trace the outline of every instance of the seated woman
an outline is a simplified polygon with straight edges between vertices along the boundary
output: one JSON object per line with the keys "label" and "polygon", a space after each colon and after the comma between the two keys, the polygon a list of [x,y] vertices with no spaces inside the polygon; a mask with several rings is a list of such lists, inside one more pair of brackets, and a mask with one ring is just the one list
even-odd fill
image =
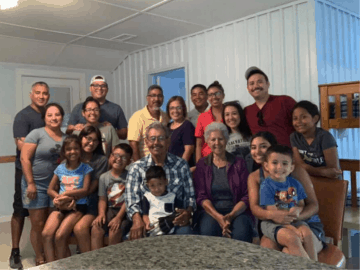
{"label": "seated woman", "polygon": [[247,183],[248,173],[244,160],[231,154],[226,151],[226,144],[229,137],[228,131],[225,125],[221,123],[213,123],[208,125],[205,131],[205,139],[212,151],[212,153],[201,159],[197,164],[194,176],[194,183],[197,201],[198,206],[203,209],[199,214],[199,231],[201,235],[220,236],[225,236],[231,238],[248,242],[252,242],[253,234],[253,217],[250,211],[247,190]]}
{"label": "seated woman", "polygon": [[337,178],[341,177],[342,173],[340,169],[336,142],[333,136],[327,131],[317,127],[316,125],[320,118],[318,107],[314,104],[308,101],[300,101],[295,106],[293,112],[293,125],[295,129],[295,132],[291,134],[290,139],[294,154],[295,164],[302,167],[311,175],[316,176],[321,176],[331,178]]}
{"label": "seated woman", "polygon": [[[117,133],[115,129],[112,125],[104,125],[103,123],[99,123],[100,113],[100,106],[99,102],[92,97],[88,97],[83,104],[82,110],[82,114],[85,118],[86,122],[85,126],[92,126],[96,127],[100,130],[101,134],[101,138],[103,150],[106,156],[109,157],[114,146],[120,143]],[[79,136],[80,131],[76,130],[72,133]]]}
{"label": "seated woman", "polygon": [[[301,183],[304,188],[307,195],[305,199],[305,205],[301,213],[297,212],[292,213],[292,212],[277,210],[266,210],[259,205],[260,199],[259,192],[261,183],[269,176],[269,173],[262,167],[250,174],[248,180],[249,201],[251,210],[254,216],[261,220],[271,220],[276,223],[280,224],[287,225],[295,221],[308,220],[318,212],[318,204],[314,190],[309,176],[305,170],[299,166],[295,166],[294,170],[291,175]],[[259,132],[253,136],[250,143],[251,151],[251,155],[255,162],[262,165],[265,161],[265,153],[270,146],[277,144],[274,135],[268,132]],[[319,253],[323,249],[324,234],[320,220],[311,219],[313,222],[308,223],[311,230],[316,253]],[[289,252],[285,249],[284,249],[275,242],[264,236],[261,239],[261,246],[283,251],[284,252]]]}
{"label": "seated woman", "polygon": [[251,131],[249,127],[243,110],[241,106],[238,101],[232,101],[224,103],[223,108],[222,116],[224,120],[224,123],[228,129],[230,134],[229,139],[226,146],[226,151],[240,157],[245,158],[250,152],[250,145]]}
{"label": "seated woman", "polygon": [[195,140],[194,131],[195,133],[195,128],[189,120],[186,120],[187,110],[186,105],[184,99],[180,96],[174,96],[169,99],[166,108],[167,116],[173,120],[168,125],[171,132],[171,141],[169,147],[168,152],[180,157],[184,159],[191,164],[190,167],[194,164],[192,156],[194,152]]}

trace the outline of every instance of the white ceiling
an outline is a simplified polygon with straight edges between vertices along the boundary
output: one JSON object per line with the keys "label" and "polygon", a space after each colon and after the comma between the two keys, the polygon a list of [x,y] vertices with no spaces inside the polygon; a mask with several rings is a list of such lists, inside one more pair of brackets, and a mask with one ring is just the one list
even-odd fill
{"label": "white ceiling", "polygon": [[[7,62],[91,69],[106,70],[113,70],[129,52],[167,41],[237,19],[290,2],[295,0],[151,0],[19,0],[20,4],[16,8],[0,11],[0,62]],[[122,41],[116,38],[127,33],[132,38]]]}

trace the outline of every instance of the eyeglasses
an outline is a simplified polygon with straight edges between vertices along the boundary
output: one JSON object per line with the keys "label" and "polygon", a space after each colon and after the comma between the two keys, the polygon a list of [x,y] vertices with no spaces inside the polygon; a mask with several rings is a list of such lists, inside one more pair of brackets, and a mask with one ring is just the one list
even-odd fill
{"label": "eyeglasses", "polygon": [[260,111],[257,113],[258,121],[258,125],[261,126],[265,126],[265,123],[263,117],[264,117],[262,111]]}
{"label": "eyeglasses", "polygon": [[87,136],[85,137],[87,141],[91,143],[92,142],[93,143],[97,143],[98,141],[98,139],[94,139],[89,136]]}
{"label": "eyeglasses", "polygon": [[182,106],[177,106],[175,107],[169,107],[169,110],[175,110],[179,111],[182,110]]}
{"label": "eyeglasses", "polygon": [[162,94],[157,95],[155,94],[149,95],[151,94],[147,95],[148,97],[153,98],[159,98],[160,99],[164,97]]}
{"label": "eyeglasses", "polygon": [[208,97],[210,98],[217,97],[221,97],[219,96],[223,93],[219,91],[219,92],[208,94]]}
{"label": "eyeglasses", "polygon": [[88,112],[100,112],[100,108],[94,108],[92,109],[88,108],[90,109],[86,109],[83,111]]}
{"label": "eyeglasses", "polygon": [[91,86],[95,88],[95,89],[99,88],[103,89],[107,89],[109,87],[107,85],[103,85],[93,84]]}
{"label": "eyeglasses", "polygon": [[123,161],[127,161],[129,158],[126,156],[122,156],[118,154],[112,154],[116,161],[116,159],[121,159]]}
{"label": "eyeglasses", "polygon": [[166,140],[166,137],[165,136],[161,136],[155,137],[157,136],[154,136],[146,138],[151,142],[155,142],[157,140],[160,142],[162,142]]}

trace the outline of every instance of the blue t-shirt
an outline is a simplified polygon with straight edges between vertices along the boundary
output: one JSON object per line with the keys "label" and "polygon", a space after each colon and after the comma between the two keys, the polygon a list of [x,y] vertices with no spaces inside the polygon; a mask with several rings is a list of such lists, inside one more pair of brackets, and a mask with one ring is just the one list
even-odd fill
{"label": "blue t-shirt", "polygon": [[[61,194],[67,191],[79,189],[83,187],[85,174],[86,175],[93,171],[93,170],[88,164],[80,163],[79,167],[74,170],[68,170],[65,163],[62,163],[55,169],[54,174],[58,176],[59,177],[60,185],[60,190],[59,194]],[[87,202],[87,197],[84,197],[77,200],[76,204],[86,204]]]}
{"label": "blue t-shirt", "polygon": [[285,182],[277,182],[273,180],[269,177],[262,182],[260,186],[260,206],[276,205],[277,209],[289,209],[297,205],[300,200],[304,200],[307,196],[305,191],[303,187],[300,182],[288,175]]}

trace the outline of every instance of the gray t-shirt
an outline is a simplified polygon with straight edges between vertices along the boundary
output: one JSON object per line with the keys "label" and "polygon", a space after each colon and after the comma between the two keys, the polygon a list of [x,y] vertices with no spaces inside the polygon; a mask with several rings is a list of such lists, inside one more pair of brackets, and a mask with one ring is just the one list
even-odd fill
{"label": "gray t-shirt", "polygon": [[124,171],[119,178],[114,177],[111,173],[111,170],[108,171],[100,176],[98,193],[99,197],[101,196],[105,196],[107,197],[108,207],[118,208],[121,207],[124,202],[124,196],[126,181],[126,177],[128,172],[129,171],[125,170]]}
{"label": "gray t-shirt", "polygon": [[226,166],[225,166],[221,168],[217,168],[213,163],[212,167],[213,173],[213,178],[211,188],[211,193],[213,200],[213,204],[216,210],[221,211],[229,211],[229,212],[233,209],[234,205],[233,201],[233,197],[227,177]]}
{"label": "gray t-shirt", "polygon": [[[118,105],[107,100],[100,106],[100,117],[99,122],[106,122],[104,121],[110,122],[115,129],[118,129],[127,128],[127,121],[125,117],[124,113],[121,107]],[[71,113],[70,118],[68,122],[69,125],[75,125],[79,123],[85,124],[86,122],[85,118],[82,115],[82,109],[83,103],[78,103],[74,108]]]}
{"label": "gray t-shirt", "polygon": [[[13,125],[13,137],[16,138],[26,137],[32,130],[46,126],[45,125],[43,118],[42,120],[41,113],[36,112],[30,105],[29,105],[18,113],[15,117]],[[16,159],[15,164],[16,168],[21,169],[20,155],[20,151],[16,148]]]}
{"label": "gray t-shirt", "polygon": [[54,171],[59,164],[60,151],[63,141],[66,136],[64,133],[61,141],[56,141],[48,135],[44,128],[40,128],[32,131],[27,135],[25,139],[25,143],[29,143],[37,145],[34,155],[32,159],[32,168],[34,181],[37,181],[37,186],[43,189],[47,189],[50,182],[53,176]]}
{"label": "gray t-shirt", "polygon": [[[102,138],[102,147],[104,152],[107,157],[109,157],[111,153],[113,147],[120,143],[120,141],[116,132],[116,131],[113,126],[104,126],[103,124],[99,124],[97,127],[99,128]],[[76,130],[72,133],[78,136],[80,133],[80,131]]]}
{"label": "gray t-shirt", "polygon": [[249,155],[250,149],[250,142],[244,139],[242,135],[239,133],[232,133],[229,135],[229,139],[226,146],[226,150],[227,152],[235,154],[235,155],[243,158],[243,160],[248,153]]}
{"label": "gray t-shirt", "polygon": [[[195,108],[194,109],[188,112],[187,116],[188,120],[192,123],[195,128],[196,128],[198,118],[201,113]],[[205,110],[206,112],[209,107],[209,104],[208,106]]]}
{"label": "gray t-shirt", "polygon": [[316,128],[316,133],[313,142],[309,145],[302,134],[297,132],[291,133],[290,138],[291,146],[297,148],[302,159],[305,163],[315,167],[327,166],[326,165],[323,151],[333,147],[337,147],[337,144],[333,136],[327,131],[320,128]]}

